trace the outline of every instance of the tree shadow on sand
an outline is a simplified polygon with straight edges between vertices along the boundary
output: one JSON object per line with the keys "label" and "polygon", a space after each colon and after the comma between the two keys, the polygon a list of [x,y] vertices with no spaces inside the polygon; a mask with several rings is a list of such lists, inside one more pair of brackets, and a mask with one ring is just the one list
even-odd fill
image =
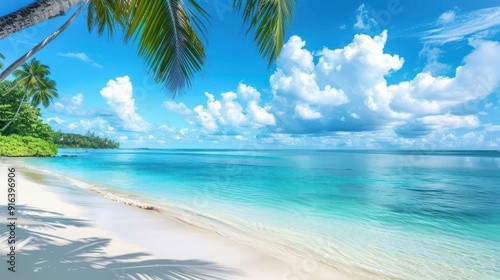
{"label": "tree shadow on sand", "polygon": [[[111,240],[97,237],[72,240],[56,236],[48,233],[52,229],[62,229],[70,227],[87,227],[91,225],[83,220],[67,218],[58,213],[45,211],[27,206],[17,206],[18,226],[16,230],[16,248],[20,248],[16,253],[16,273],[8,272],[5,262],[0,269],[0,279],[44,280],[63,279],[79,280],[144,279],[190,279],[194,280],[201,279],[213,280],[230,279],[244,275],[239,270],[223,267],[215,263],[201,260],[181,260],[144,258],[151,255],[144,253],[137,253],[113,256],[108,256],[106,249]],[[4,226],[0,228],[0,244],[7,246],[8,227]],[[0,213],[7,213],[6,206],[0,207]]]}

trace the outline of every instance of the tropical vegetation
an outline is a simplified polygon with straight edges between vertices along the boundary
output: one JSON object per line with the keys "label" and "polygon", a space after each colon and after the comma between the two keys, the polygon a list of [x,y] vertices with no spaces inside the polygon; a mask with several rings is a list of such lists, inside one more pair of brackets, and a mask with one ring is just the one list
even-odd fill
{"label": "tropical vegetation", "polygon": [[81,148],[104,149],[119,149],[119,143],[109,139],[96,136],[94,132],[89,132],[85,135],[67,133],[57,132],[54,135],[54,142],[58,147],[63,148]]}
{"label": "tropical vegetation", "polygon": [[4,136],[0,135],[0,156],[23,157],[31,156],[42,157],[52,156],[57,154],[57,147],[55,143],[38,138],[30,136],[23,136],[12,134],[14,135]]}
{"label": "tropical vegetation", "polygon": [[0,84],[0,126],[5,128],[0,133],[0,155],[5,156],[48,156],[57,154],[57,148],[53,142],[53,132],[51,127],[42,121],[40,109],[35,107],[24,97],[26,93],[25,89],[11,81],[5,81]]}
{"label": "tropical vegetation", "polygon": [[48,107],[58,95],[54,81],[48,77],[50,73],[48,66],[41,64],[36,58],[22,65],[20,69],[14,72],[15,80],[0,82],[0,156],[52,156],[57,154],[57,146],[77,148],[118,148],[119,144],[111,140],[97,136],[89,132],[86,136],[74,134],[67,134],[59,132],[54,132],[50,126],[42,121],[42,115],[39,106]]}
{"label": "tropical vegetation", "polygon": [[[20,69],[16,70],[13,74],[16,78],[14,81],[15,86],[10,89],[17,87],[23,87],[24,93],[20,101],[17,109],[10,121],[3,126],[0,127],[0,131],[4,131],[17,117],[22,106],[24,100],[28,100],[34,107],[38,107],[41,103],[44,107],[48,107],[54,98],[58,97],[55,81],[51,80],[48,76],[51,74],[48,66],[40,63],[37,59],[32,59],[31,61],[22,65]],[[8,90],[4,95],[9,93]]]}
{"label": "tropical vegetation", "polygon": [[[36,2],[11,14],[0,17],[0,39],[5,37],[19,30],[49,19],[55,14],[62,14],[71,7],[81,4],[75,12],[61,27],[6,69],[0,75],[0,82],[4,80],[7,76],[66,29],[82,11],[83,7],[87,7],[87,25],[89,31],[95,30],[99,35],[107,34],[110,38],[117,33],[124,34],[124,41],[136,43],[138,50],[138,55],[143,58],[149,71],[158,83],[163,83],[173,96],[181,89],[191,84],[194,74],[201,71],[206,59],[205,49],[201,38],[205,36],[207,29],[205,25],[210,16],[199,1],[193,0],[119,0],[115,1],[107,0],[65,0],[65,5],[60,5],[60,0],[37,0]],[[232,0],[234,11],[241,13],[248,32],[253,32],[254,40],[258,47],[260,54],[271,64],[277,59],[282,47],[286,28],[291,22],[296,0]],[[41,12],[52,9],[55,13]]]}

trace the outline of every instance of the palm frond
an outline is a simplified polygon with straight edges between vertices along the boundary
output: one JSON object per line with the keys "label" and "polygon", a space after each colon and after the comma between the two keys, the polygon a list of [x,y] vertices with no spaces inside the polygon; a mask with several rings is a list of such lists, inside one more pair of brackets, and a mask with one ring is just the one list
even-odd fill
{"label": "palm frond", "polygon": [[123,28],[125,25],[126,17],[128,8],[127,7],[129,1],[117,0],[93,0],[88,3],[87,22],[87,27],[89,31],[96,30],[97,34],[101,36],[107,30],[108,37],[111,38],[115,32],[116,28]]}
{"label": "palm frond", "polygon": [[284,41],[285,31],[293,18],[296,0],[234,0],[233,6],[236,11],[241,12],[245,23],[249,25],[247,32],[255,31],[254,40],[259,48],[259,52],[268,62],[270,66],[278,57],[281,51]]}
{"label": "palm frond", "polygon": [[144,58],[149,71],[158,83],[164,83],[174,98],[179,90],[190,85],[195,73],[201,71],[206,57],[204,47],[198,33],[204,34],[204,27],[202,19],[208,19],[208,15],[200,5],[194,0],[185,1],[181,0],[131,0],[128,18],[129,24],[126,31],[126,41],[131,40],[138,41],[138,54]]}
{"label": "palm frond", "polygon": [[41,104],[46,108],[52,103],[53,103],[53,99],[58,97],[58,95],[56,87],[56,83],[54,80],[48,79],[44,81],[43,82],[38,90],[33,92],[31,99],[31,102],[32,106],[37,107]]}
{"label": "palm frond", "polygon": [[16,77],[15,81],[21,86],[25,88],[28,99],[31,99],[31,103],[34,107],[38,107],[41,103],[44,107],[48,107],[53,101],[53,99],[58,97],[56,86],[56,82],[48,78],[50,71],[48,66],[40,63],[37,59],[33,59],[28,62],[23,64],[19,69],[12,73]]}

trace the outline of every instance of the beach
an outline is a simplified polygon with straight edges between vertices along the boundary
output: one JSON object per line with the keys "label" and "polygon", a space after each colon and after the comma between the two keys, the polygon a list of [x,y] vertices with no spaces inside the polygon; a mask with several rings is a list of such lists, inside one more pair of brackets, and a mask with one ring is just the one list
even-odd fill
{"label": "beach", "polygon": [[[158,211],[141,209],[116,202],[89,191],[73,186],[70,182],[11,163],[7,160],[2,160],[1,171],[1,178],[6,178],[8,166],[16,168],[17,187],[16,272],[7,271],[7,264],[3,261],[0,275],[2,279],[267,279],[348,279],[347,276],[306,256],[295,256],[290,254],[266,252],[227,238],[214,232],[188,224]],[[0,240],[0,253],[5,256],[8,252],[5,225]],[[6,211],[2,211],[1,220],[6,223]],[[2,209],[6,205],[2,200]]]}

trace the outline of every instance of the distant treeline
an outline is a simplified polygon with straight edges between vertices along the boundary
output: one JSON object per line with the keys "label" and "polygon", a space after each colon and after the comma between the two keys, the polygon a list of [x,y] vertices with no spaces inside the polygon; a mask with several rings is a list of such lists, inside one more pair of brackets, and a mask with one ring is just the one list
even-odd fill
{"label": "distant treeline", "polygon": [[87,132],[86,135],[74,134],[68,133],[54,132],[54,142],[58,147],[63,148],[83,148],[106,149],[119,149],[119,143],[109,139],[97,136],[92,132]]}

